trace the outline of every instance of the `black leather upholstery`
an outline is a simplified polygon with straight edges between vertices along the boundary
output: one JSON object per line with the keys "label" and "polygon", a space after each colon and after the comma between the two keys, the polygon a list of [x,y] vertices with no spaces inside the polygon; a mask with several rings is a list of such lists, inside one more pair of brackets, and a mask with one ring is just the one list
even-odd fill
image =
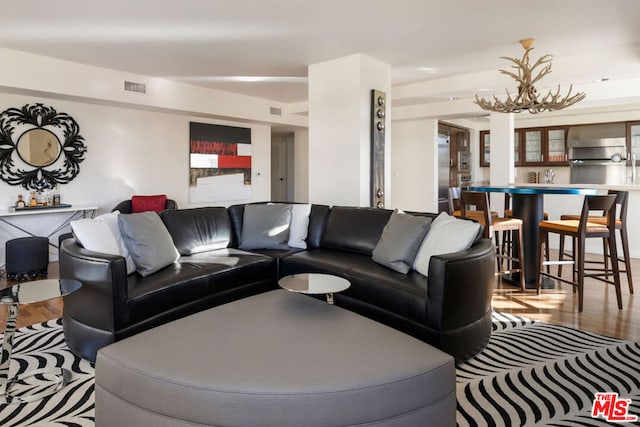
{"label": "black leather upholstery", "polygon": [[308,235],[306,241],[309,249],[319,248],[322,242],[323,236],[324,236],[328,219],[331,208],[326,205],[317,205],[313,204],[310,211]]}
{"label": "black leather upholstery", "polygon": [[392,212],[389,210],[369,208],[339,207],[333,207],[330,212],[327,222],[326,230],[321,243],[322,248],[334,249],[359,253],[367,255],[371,255]]}
{"label": "black leather upholstery", "polygon": [[227,209],[223,207],[205,207],[192,209],[174,210],[166,210],[160,213],[160,217],[169,231],[176,247],[181,255],[190,255],[194,253],[230,247],[232,238],[230,218]]}
{"label": "black leather upholstery", "polygon": [[[216,207],[165,211],[160,214],[182,256],[177,262],[147,277],[134,274],[127,276],[124,258],[92,252],[78,246],[73,238],[62,241],[60,248],[60,277],[79,279],[83,284],[81,290],[66,297],[64,306],[65,336],[72,351],[90,360],[95,360],[97,350],[107,344],[169,321],[211,307],[275,288],[278,277],[303,272],[318,272],[335,274],[350,279],[351,288],[334,296],[336,304],[357,312],[410,334],[450,353],[459,361],[469,358],[485,346],[491,334],[491,298],[493,286],[494,251],[490,240],[482,239],[465,251],[431,257],[428,278],[413,271],[405,276],[371,261],[371,255],[391,214],[392,210],[312,205],[307,240],[308,250],[291,249],[286,251],[261,250],[246,252],[235,249],[241,235],[244,204],[226,208]],[[435,217],[431,213],[414,213]]]}
{"label": "black leather upholstery", "polygon": [[[121,213],[126,214],[132,214],[132,202],[130,198],[121,202],[116,205],[112,210],[112,212],[117,210]],[[165,209],[178,209],[177,203],[171,199],[167,199],[165,205]]]}
{"label": "black leather upholstery", "polygon": [[232,245],[234,247],[238,247],[241,239],[243,221],[244,213],[244,204],[240,205],[233,205],[228,207],[228,212],[230,219],[232,227],[232,234],[233,238]]}

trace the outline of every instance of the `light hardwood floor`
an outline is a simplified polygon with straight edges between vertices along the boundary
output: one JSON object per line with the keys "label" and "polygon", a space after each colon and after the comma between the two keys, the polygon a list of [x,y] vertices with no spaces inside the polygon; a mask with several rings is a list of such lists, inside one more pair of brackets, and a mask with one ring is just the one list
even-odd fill
{"label": "light hardwood floor", "polygon": [[[551,290],[543,290],[542,295],[536,295],[535,290],[529,290],[523,293],[513,286],[504,284],[497,280],[493,300],[494,311],[501,311],[593,332],[608,336],[640,342],[640,259],[633,259],[632,263],[633,279],[635,280],[636,294],[630,295],[626,277],[622,277],[623,310],[617,310],[615,291],[613,287],[592,279],[588,280],[585,284],[584,309],[582,313],[577,313],[577,294],[573,293],[569,285],[562,284]],[[46,302],[20,306],[18,321],[19,327],[61,317],[62,313],[62,300],[58,299]],[[49,278],[59,278],[57,262],[52,262],[49,268]],[[6,306],[0,308],[0,324],[3,330],[6,317]],[[8,285],[6,279],[0,279],[0,289]]]}
{"label": "light hardwood floor", "polygon": [[[586,279],[584,287],[584,307],[582,312],[578,313],[578,297],[570,284],[556,283],[555,289],[543,290],[537,296],[535,290],[528,290],[523,293],[517,288],[497,281],[493,299],[493,310],[519,315],[617,338],[640,342],[640,259],[632,259],[632,278],[634,282],[635,294],[630,294],[626,273],[621,273],[621,283],[623,310],[618,309],[615,289],[613,285],[607,284],[594,279]],[[557,251],[551,250],[551,259],[557,259]],[[569,277],[570,266],[567,266],[563,277]],[[598,257],[588,254],[587,259],[598,259]]]}

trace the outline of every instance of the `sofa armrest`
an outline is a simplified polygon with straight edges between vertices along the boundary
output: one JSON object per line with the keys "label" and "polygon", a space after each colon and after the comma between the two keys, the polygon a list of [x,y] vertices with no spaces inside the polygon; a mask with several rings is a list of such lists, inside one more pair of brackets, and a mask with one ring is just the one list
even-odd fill
{"label": "sofa armrest", "polygon": [[453,253],[433,256],[429,263],[428,289],[427,326],[440,331],[453,331],[477,321],[487,316],[491,311],[491,303],[493,290],[495,282],[495,249],[491,240],[482,238],[469,249]]}
{"label": "sofa armrest", "polygon": [[81,289],[65,298],[64,314],[78,319],[82,319],[84,323],[96,328],[112,331],[117,323],[117,316],[118,306],[126,303],[128,293],[127,286],[127,275],[125,259],[121,256],[90,251],[78,245],[73,238],[62,241],[59,251],[59,265],[61,278],[78,280],[83,284]]}

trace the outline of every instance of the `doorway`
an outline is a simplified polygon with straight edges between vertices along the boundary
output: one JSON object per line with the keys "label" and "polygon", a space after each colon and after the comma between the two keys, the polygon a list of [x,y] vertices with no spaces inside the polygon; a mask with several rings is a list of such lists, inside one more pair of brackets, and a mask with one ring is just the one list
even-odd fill
{"label": "doorway", "polygon": [[288,133],[286,134],[273,134],[271,141],[271,200],[282,202],[294,202],[294,133]]}

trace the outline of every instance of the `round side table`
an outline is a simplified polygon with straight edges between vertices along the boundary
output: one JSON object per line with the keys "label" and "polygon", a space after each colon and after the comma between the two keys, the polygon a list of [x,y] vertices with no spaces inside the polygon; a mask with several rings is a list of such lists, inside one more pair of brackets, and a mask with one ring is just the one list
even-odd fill
{"label": "round side table", "polygon": [[[65,279],[49,279],[22,283],[0,290],[0,304],[8,306],[8,312],[1,352],[0,365],[0,399],[7,404],[35,401],[58,391],[66,385],[71,378],[71,374],[68,370],[61,368],[46,368],[27,371],[10,379],[9,374],[17,316],[20,305],[45,301],[67,295],[80,289],[81,285],[80,281]],[[45,384],[40,384],[36,387],[21,393],[14,389],[24,382],[26,378],[36,377]]]}
{"label": "round side table", "polygon": [[327,304],[333,304],[333,293],[343,291],[349,288],[351,284],[348,280],[335,275],[314,273],[301,273],[282,277],[278,282],[279,286],[289,291],[307,294],[326,294]]}

